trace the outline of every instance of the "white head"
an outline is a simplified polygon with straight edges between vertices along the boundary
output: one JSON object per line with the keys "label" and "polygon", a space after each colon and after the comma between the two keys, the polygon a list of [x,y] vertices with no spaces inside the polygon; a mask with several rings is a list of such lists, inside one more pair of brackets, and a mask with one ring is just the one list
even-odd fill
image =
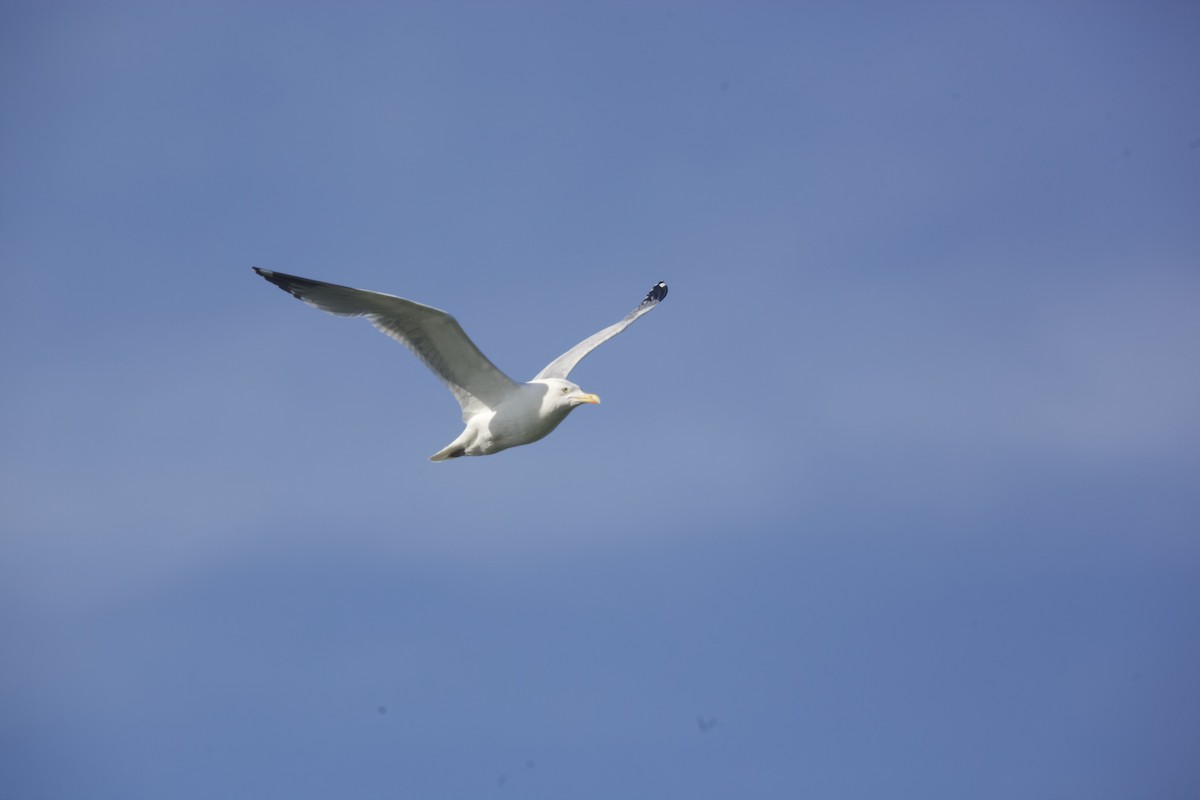
{"label": "white head", "polygon": [[586,393],[577,385],[565,379],[553,378],[545,378],[531,383],[544,385],[548,388],[543,401],[543,407],[568,411],[582,404],[600,404],[600,398],[594,394]]}

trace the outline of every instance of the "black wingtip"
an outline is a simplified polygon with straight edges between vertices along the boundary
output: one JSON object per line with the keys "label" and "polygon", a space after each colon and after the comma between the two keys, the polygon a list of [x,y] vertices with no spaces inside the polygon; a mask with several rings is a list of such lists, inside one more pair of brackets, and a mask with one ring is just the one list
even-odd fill
{"label": "black wingtip", "polygon": [[310,288],[321,284],[321,282],[264,269],[255,266],[251,268],[259,275],[269,282],[300,300],[304,300],[303,289]]}
{"label": "black wingtip", "polygon": [[644,303],[657,303],[666,297],[668,292],[668,288],[665,282],[660,281],[650,290],[643,302]]}

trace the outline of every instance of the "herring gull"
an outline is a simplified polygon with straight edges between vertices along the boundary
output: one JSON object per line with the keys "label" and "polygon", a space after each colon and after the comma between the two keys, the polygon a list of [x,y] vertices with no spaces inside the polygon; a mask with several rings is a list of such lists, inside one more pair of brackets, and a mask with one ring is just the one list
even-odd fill
{"label": "herring gull", "polygon": [[600,399],[566,379],[573,368],[596,347],[618,334],[655,307],[667,295],[667,284],[657,282],[638,306],[619,321],[586,338],[548,364],[529,382],[519,383],[509,378],[486,358],[450,313],[396,296],[346,287],[254,267],[255,273],[313,307],[335,315],[350,317],[365,316],[374,327],[408,347],[449,389],[460,405],[465,429],[455,440],[429,458],[434,461],[491,454],[540,440],[557,427],[571,410],[583,404],[598,404]]}

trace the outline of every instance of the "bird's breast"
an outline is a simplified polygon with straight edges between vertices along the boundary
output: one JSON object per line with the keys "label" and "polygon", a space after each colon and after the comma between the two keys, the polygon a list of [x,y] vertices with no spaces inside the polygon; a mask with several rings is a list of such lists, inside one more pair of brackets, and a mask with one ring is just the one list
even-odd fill
{"label": "bird's breast", "polygon": [[554,430],[567,414],[570,408],[544,408],[541,397],[534,396],[530,393],[521,392],[497,407],[487,427],[493,441],[501,447],[511,447],[539,440]]}

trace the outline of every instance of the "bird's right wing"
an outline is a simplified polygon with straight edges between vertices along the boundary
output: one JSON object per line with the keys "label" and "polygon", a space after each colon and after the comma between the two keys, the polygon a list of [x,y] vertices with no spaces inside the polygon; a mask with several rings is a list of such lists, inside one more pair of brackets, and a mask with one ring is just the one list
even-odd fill
{"label": "bird's right wing", "polygon": [[622,332],[641,316],[654,309],[667,294],[667,284],[661,281],[654,285],[639,305],[621,320],[590,336],[561,355],[541,370],[534,380],[549,378],[565,378],[584,357],[601,344]]}
{"label": "bird's right wing", "polygon": [[444,311],[395,296],[326,283],[254,267],[254,271],[265,279],[313,307],[332,314],[349,317],[364,316],[378,329],[406,346],[447,385],[461,406],[464,419],[485,408],[494,408],[510,393],[516,389],[517,384],[492,364],[469,338],[455,319]]}

